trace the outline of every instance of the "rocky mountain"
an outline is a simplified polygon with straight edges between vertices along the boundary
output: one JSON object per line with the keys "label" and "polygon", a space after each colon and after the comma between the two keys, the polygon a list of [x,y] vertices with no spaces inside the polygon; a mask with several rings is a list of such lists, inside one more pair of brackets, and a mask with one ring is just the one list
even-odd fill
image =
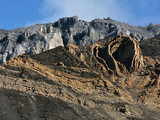
{"label": "rocky mountain", "polygon": [[[135,38],[127,37],[120,35],[118,36],[99,40],[88,46],[81,46],[73,44],[69,44],[64,47],[60,46],[39,54],[29,55],[23,55],[12,58],[8,61],[0,65],[0,76],[1,80],[0,85],[0,119],[3,120],[74,120],[159,120],[160,116],[160,61],[154,56],[155,54],[149,55],[146,49],[141,50],[139,43]],[[153,46],[147,43],[148,47],[152,47]],[[109,20],[103,20],[108,22]]]}
{"label": "rocky mountain", "polygon": [[128,35],[132,37],[133,38],[134,37],[138,40],[143,40],[149,38],[156,37],[160,36],[160,25],[151,24],[145,27],[135,26],[129,25],[125,23],[120,22],[110,19],[112,18],[102,19],[96,19],[90,22],[82,21],[84,20],[79,20],[77,16],[73,16],[75,17],[63,18],[59,19],[58,21],[54,23],[42,24],[38,24],[36,25],[23,28],[20,28],[12,30],[0,30],[0,63],[4,62],[8,60],[12,57],[13,57],[24,54],[35,54],[43,52],[54,48],[58,46],[65,46],[71,43],[78,45],[90,45],[96,41],[100,39],[102,39],[114,36],[121,34],[122,35]]}

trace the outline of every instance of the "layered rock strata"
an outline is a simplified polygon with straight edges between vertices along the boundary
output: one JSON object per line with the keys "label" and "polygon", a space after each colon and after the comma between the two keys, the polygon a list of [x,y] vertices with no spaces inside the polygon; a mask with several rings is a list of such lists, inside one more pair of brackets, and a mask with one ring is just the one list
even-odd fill
{"label": "layered rock strata", "polygon": [[60,46],[54,49],[35,55],[24,55],[12,58],[0,66],[0,108],[0,119],[10,120],[11,119],[21,120],[28,119],[36,119],[40,120],[49,119],[67,119],[86,120],[90,119],[95,120],[102,120],[106,119],[113,120],[117,120],[121,119],[126,120],[152,120],[150,119],[158,120],[160,117],[160,91],[159,87],[160,83],[160,62],[158,59],[154,59],[148,56],[143,57],[138,41],[129,37],[119,36],[98,41],[89,46],[77,46],[73,44],[70,44],[65,47]]}

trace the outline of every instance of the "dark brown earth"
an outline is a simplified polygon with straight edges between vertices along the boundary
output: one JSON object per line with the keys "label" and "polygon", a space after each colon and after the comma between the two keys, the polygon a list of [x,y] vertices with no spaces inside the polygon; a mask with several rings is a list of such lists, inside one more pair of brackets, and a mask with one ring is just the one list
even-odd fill
{"label": "dark brown earth", "polygon": [[152,38],[145,40],[140,41],[140,46],[144,55],[147,56],[149,56],[153,58],[156,58],[160,59],[160,37],[156,38]]}
{"label": "dark brown earth", "polygon": [[1,79],[0,86],[0,120],[159,120],[160,116],[160,90],[159,86],[160,76],[160,61],[155,56],[159,54],[148,54],[146,48],[145,50],[141,43],[142,53],[138,41],[129,37],[121,36],[100,40],[89,46],[78,46],[70,44],[65,47],[60,47],[35,55],[24,55],[13,58],[0,66],[0,75]]}

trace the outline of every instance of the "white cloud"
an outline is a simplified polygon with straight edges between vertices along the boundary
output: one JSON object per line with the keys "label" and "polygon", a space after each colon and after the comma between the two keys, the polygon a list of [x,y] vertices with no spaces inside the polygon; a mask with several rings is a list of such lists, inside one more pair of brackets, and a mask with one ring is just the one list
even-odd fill
{"label": "white cloud", "polygon": [[96,18],[100,18],[101,19],[105,18],[110,17],[115,20],[124,22],[133,25],[143,25],[143,26],[147,25],[151,22],[156,24],[160,23],[160,15],[158,11],[160,11],[159,4],[160,4],[160,0],[131,0],[133,1],[125,0],[42,0],[43,2],[42,7],[39,8],[39,13],[42,18],[42,19],[26,23],[26,26],[33,25],[37,23],[43,23],[54,22],[63,17],[70,17],[76,15],[81,19],[83,20],[90,21]]}
{"label": "white cloud", "polygon": [[43,23],[54,22],[63,17],[71,17],[77,15],[80,19],[88,21],[90,21],[96,18],[100,18],[101,19],[105,18],[110,17],[115,20],[120,21],[134,25],[146,25],[150,23],[151,22],[155,23],[159,23],[160,21],[159,20],[160,16],[158,12],[160,9],[158,5],[159,5],[160,1],[158,0],[153,0],[155,1],[149,0],[131,0],[133,1],[125,0],[43,0],[43,4],[41,8],[40,7],[39,12],[43,18],[43,19],[40,20],[27,23],[26,26],[35,24],[36,23]]}
{"label": "white cloud", "polygon": [[96,18],[103,18],[110,17],[116,20],[121,21],[127,22],[131,16],[131,15],[126,12],[128,11],[125,11],[117,1],[118,0],[44,0],[43,6],[44,6],[42,10],[41,8],[41,12],[45,17],[46,18],[42,21],[49,22],[53,22],[63,17],[70,17],[76,15],[81,19],[88,21],[92,20]]}

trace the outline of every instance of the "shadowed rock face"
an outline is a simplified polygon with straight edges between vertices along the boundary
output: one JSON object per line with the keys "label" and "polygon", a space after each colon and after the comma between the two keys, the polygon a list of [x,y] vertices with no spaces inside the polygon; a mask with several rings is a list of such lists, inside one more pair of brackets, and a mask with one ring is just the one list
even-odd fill
{"label": "shadowed rock face", "polygon": [[139,45],[138,41],[129,37],[125,37],[120,35],[120,36],[113,38],[106,42],[106,44],[103,48],[101,42],[97,42],[92,45],[93,47],[94,45],[94,52],[98,53],[97,54],[96,57],[100,57],[104,62],[105,60],[106,66],[108,66],[108,69],[110,69],[116,72],[117,73],[124,71],[129,71],[129,72],[138,70],[142,68],[143,66],[143,56],[140,48]]}
{"label": "shadowed rock face", "polygon": [[140,49],[138,41],[129,37],[118,36],[111,38],[100,40],[89,46],[78,46],[73,44],[69,44],[64,47],[60,46],[48,51],[39,54],[31,55],[24,55],[13,58],[1,65],[0,66],[0,119],[10,120],[11,118],[16,120],[35,119],[41,120],[50,119],[55,119],[59,120],[63,119],[68,120],[72,119],[81,120],[103,120],[107,119],[112,120],[136,120],[134,119],[143,120],[159,120],[160,116],[160,91],[159,87],[160,83],[160,62],[158,59],[154,59],[149,56],[143,56]]}
{"label": "shadowed rock face", "polygon": [[152,56],[150,57],[155,58],[156,57],[160,59],[159,55],[160,57],[160,38],[151,38],[149,39],[140,41],[140,46],[144,55],[147,56]]}
{"label": "shadowed rock face", "polygon": [[110,43],[109,44],[108,48],[109,50],[109,54],[113,57],[114,57],[115,60],[119,62],[125,66],[126,66],[127,70],[129,70],[129,71],[141,69],[143,66],[143,58],[140,47],[139,48],[139,44],[137,40],[129,38],[120,38],[117,40],[115,40]]}
{"label": "shadowed rock face", "polygon": [[43,52],[47,50],[49,50],[59,46],[65,46],[71,43],[73,44],[87,46],[85,45],[90,45],[96,41],[100,39],[102,39],[119,35],[123,35],[127,36],[128,35],[139,40],[143,40],[148,38],[157,37],[159,36],[160,32],[160,25],[151,24],[145,27],[133,26],[120,22],[110,19],[97,19],[90,21],[92,22],[88,22],[81,20],[79,20],[77,16],[73,16],[75,17],[63,18],[59,19],[58,21],[54,23],[42,24],[38,24],[36,25],[23,28],[20,28],[12,30],[0,30],[0,63],[4,62],[8,60],[12,57],[13,57],[24,54],[35,54]]}

